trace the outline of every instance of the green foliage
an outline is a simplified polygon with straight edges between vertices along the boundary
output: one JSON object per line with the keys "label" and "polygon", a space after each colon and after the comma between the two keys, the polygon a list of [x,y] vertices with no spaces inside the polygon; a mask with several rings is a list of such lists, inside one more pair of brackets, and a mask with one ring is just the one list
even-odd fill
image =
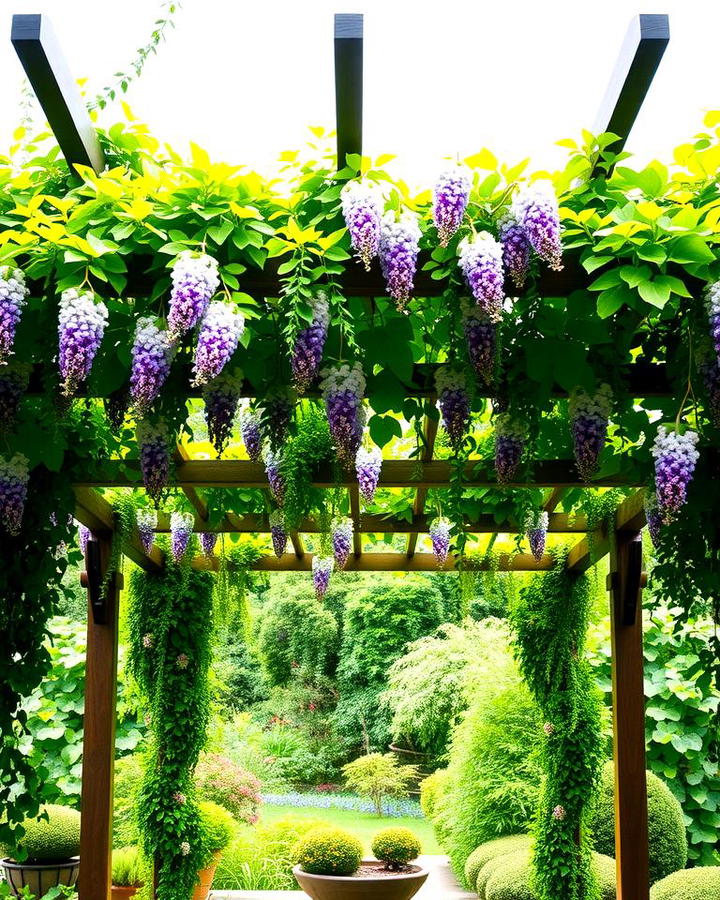
{"label": "green foliage", "polygon": [[296,432],[287,443],[283,451],[281,469],[286,485],[283,512],[287,530],[297,529],[303,518],[312,514],[321,519],[327,516],[325,492],[312,487],[312,474],[318,465],[328,462],[332,457],[332,444],[326,415],[318,407],[307,407],[298,420]]}
{"label": "green foliage", "polygon": [[[531,854],[526,850],[520,850],[491,860],[479,873],[477,887],[480,900],[538,900],[539,896],[534,885],[534,868]],[[589,862],[593,879],[596,883],[600,900],[615,900],[616,892],[616,879],[615,862],[611,858],[594,853]]]}
{"label": "green foliage", "polygon": [[116,760],[114,772],[113,803],[113,846],[117,849],[138,843],[140,839],[136,818],[138,795],[143,775],[143,765],[141,755],[137,753]]}
{"label": "green foliage", "polygon": [[202,756],[195,770],[195,783],[198,795],[206,800],[213,801],[228,810],[237,821],[253,825],[258,819],[258,808],[261,801],[259,780],[253,774],[234,764],[230,759],[214,754]]}
{"label": "green foliage", "polygon": [[318,827],[301,839],[296,850],[297,861],[303,870],[311,874],[344,876],[351,875],[358,869],[362,858],[362,846],[359,840],[350,833],[338,828]]}
{"label": "green foliage", "polygon": [[255,649],[250,647],[244,634],[226,634],[224,639],[215,649],[213,670],[219,682],[216,688],[217,702],[223,710],[241,711],[268,698],[269,686]]}
{"label": "green foliage", "polygon": [[447,769],[439,769],[422,780],[420,784],[420,802],[423,813],[427,819],[432,820],[435,818],[437,812],[439,800],[442,793],[446,788],[448,777]]}
{"label": "green foliage", "polygon": [[544,776],[534,830],[535,840],[533,855],[534,873],[533,886],[541,900],[595,900],[599,892],[590,865],[590,844],[589,819],[597,790],[604,753],[601,726],[601,699],[585,656],[585,641],[592,598],[589,579],[566,572],[562,556],[557,567],[522,588],[519,603],[512,612],[511,617],[521,671],[545,719]]}
{"label": "green foliage", "polygon": [[372,842],[371,848],[374,855],[377,859],[386,863],[387,868],[395,869],[403,867],[420,855],[422,848],[419,840],[409,828],[401,827],[393,827],[384,829],[377,833]]}
{"label": "green foliage", "polygon": [[394,754],[371,753],[357,758],[343,767],[343,772],[347,787],[362,796],[369,797],[372,801],[378,816],[383,816],[383,801],[389,797],[397,797],[405,795],[410,784],[418,775],[418,766],[400,764]]}
{"label": "green foliage", "polygon": [[658,882],[652,887],[650,895],[651,900],[715,900],[720,894],[720,867],[706,867],[675,872]]}
{"label": "green foliage", "polygon": [[143,882],[143,866],[140,859],[138,848],[133,845],[114,849],[112,855],[112,885],[120,887],[141,886]]}
{"label": "green foliage", "polygon": [[79,854],[80,846],[80,813],[65,806],[50,804],[40,808],[40,818],[24,820],[23,825],[24,833],[18,842],[13,853],[14,857],[21,860],[26,859],[35,862],[47,862],[64,861]]}
{"label": "green foliage", "polygon": [[200,868],[210,865],[214,856],[227,848],[234,837],[237,827],[237,822],[229,810],[214,802],[205,800],[198,803],[198,808],[200,819],[200,840],[205,856]]}
{"label": "green foliage", "polygon": [[481,870],[492,860],[521,850],[529,853],[531,845],[530,835],[520,834],[518,835],[510,835],[483,843],[472,852],[465,863],[464,871],[465,883],[473,887],[477,885],[478,876]]}
{"label": "green foliage", "polygon": [[[653,883],[684,867],[688,857],[684,822],[680,805],[663,781],[648,771],[648,822],[650,857],[650,879]],[[614,779],[612,764],[608,763],[603,770],[599,797],[592,821],[593,841],[595,849],[602,854],[613,855],[615,851]]]}

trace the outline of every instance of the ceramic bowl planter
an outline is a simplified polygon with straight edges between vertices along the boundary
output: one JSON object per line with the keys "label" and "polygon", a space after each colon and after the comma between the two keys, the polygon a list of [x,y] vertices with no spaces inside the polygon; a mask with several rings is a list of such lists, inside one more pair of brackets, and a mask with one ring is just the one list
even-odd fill
{"label": "ceramic bowl planter", "polygon": [[49,889],[62,885],[72,887],[77,883],[80,861],[78,856],[65,860],[49,862],[33,862],[19,863],[9,858],[2,859],[1,864],[4,872],[4,876],[14,896],[20,896],[23,887],[28,887],[33,895],[42,898]]}
{"label": "ceramic bowl planter", "polygon": [[375,860],[363,860],[357,874],[348,876],[318,875],[307,873],[298,865],[294,867],[293,873],[301,888],[314,900],[410,900],[422,886],[428,877],[428,870],[420,866],[408,866],[406,871],[395,872],[385,869],[384,864]]}

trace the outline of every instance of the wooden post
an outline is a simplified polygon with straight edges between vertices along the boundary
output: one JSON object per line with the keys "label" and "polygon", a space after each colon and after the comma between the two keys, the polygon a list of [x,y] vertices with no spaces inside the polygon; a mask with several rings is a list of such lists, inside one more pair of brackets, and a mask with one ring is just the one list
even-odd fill
{"label": "wooden post", "polygon": [[615,544],[611,550],[608,586],[611,593],[611,612],[613,715],[615,783],[615,815],[617,882],[617,900],[649,900],[649,862],[645,744],[645,714],[643,677],[642,590],[645,580],[642,571],[642,544],[640,531],[617,531]]}
{"label": "wooden post", "polygon": [[[89,594],[87,638],[82,785],[81,846],[81,873],[79,881],[79,900],[106,900],[110,897],[116,708],[119,592],[122,586],[119,573],[111,579],[103,614],[98,616],[96,593],[99,573],[101,585],[111,558],[112,533],[103,532],[88,543],[96,545],[86,553],[87,571],[82,580]],[[92,558],[99,557],[99,572],[93,572]]]}
{"label": "wooden post", "polygon": [[363,14],[335,14],[334,25],[335,76],[336,104],[337,164],[339,171],[346,165],[347,154],[362,154],[363,59]]}

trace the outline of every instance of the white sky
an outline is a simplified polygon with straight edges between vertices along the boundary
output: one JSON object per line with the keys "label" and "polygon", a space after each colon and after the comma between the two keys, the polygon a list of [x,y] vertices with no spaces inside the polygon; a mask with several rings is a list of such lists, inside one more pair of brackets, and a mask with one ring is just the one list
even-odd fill
{"label": "white sky", "polygon": [[[447,156],[467,155],[486,145],[507,162],[531,155],[535,168],[558,164],[565,154],[553,142],[591,128],[630,19],[637,12],[670,13],[671,41],[628,145],[644,162],[653,157],[669,159],[672,147],[699,131],[704,111],[720,107],[720,72],[717,49],[720,38],[720,4],[715,0],[662,0],[637,6],[634,0],[603,0],[601,4],[570,0],[488,2],[484,0],[445,0],[441,3],[376,0],[341,6],[340,0],[263,0],[184,0],[176,26],[126,98],[139,118],[182,151],[190,138],[209,150],[213,157],[266,170],[280,151],[298,147],[307,139],[306,125],[334,126],[333,12],[365,12],[365,153],[398,153],[395,171],[414,183],[431,181]],[[49,12],[74,77],[89,77],[88,89],[95,93],[115,71],[126,67],[149,33],[159,5],[153,0],[125,0],[121,4],[98,0],[4,0],[0,27],[5,49],[0,58],[0,146],[6,147],[16,119],[22,70],[8,39],[12,12]]]}

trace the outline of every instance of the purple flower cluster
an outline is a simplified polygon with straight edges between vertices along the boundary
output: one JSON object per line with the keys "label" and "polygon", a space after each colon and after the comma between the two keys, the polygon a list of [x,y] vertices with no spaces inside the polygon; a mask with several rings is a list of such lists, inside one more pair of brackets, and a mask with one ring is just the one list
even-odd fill
{"label": "purple flower cluster", "polygon": [[110,394],[104,401],[105,413],[111,428],[114,433],[119,433],[124,423],[125,415],[127,414],[130,402],[129,390],[125,385]]}
{"label": "purple flower cluster", "polygon": [[79,548],[84,558],[85,557],[88,543],[92,536],[92,534],[89,528],[83,524],[79,524],[77,529],[78,535],[78,540]]}
{"label": "purple flower cluster", "polygon": [[158,505],[168,481],[170,464],[169,443],[169,434],[164,422],[160,421],[154,423],[148,420],[141,420],[137,426],[136,432],[143,482],[149,497]]}
{"label": "purple flower cluster", "polygon": [[184,251],[175,262],[172,272],[172,286],[168,319],[171,339],[175,341],[192,328],[202,319],[212,298],[217,290],[219,284],[218,267],[217,261],[207,255]]}
{"label": "purple flower cluster", "polygon": [[277,452],[281,450],[286,442],[296,403],[294,392],[287,388],[275,390],[266,397],[263,407],[260,411],[261,417],[261,434],[268,439],[272,452]]}
{"label": "purple flower cluster", "polygon": [[347,518],[343,518],[334,520],[331,527],[331,536],[335,566],[339,569],[344,569],[350,554],[352,546],[353,530],[353,523],[351,519]]}
{"label": "purple flower cluster", "polygon": [[62,292],[59,308],[58,332],[59,336],[59,369],[64,382],[63,391],[66,396],[73,396],[90,373],[95,356],[100,346],[108,318],[108,310],[102,301],[96,304],[94,294],[89,291],[80,293],[75,289],[68,289]]}
{"label": "purple flower cluster", "polygon": [[243,381],[242,371],[237,370],[233,372],[223,373],[204,385],[202,392],[203,396],[205,417],[209,438],[219,458],[222,455],[230,440],[239,404]]}
{"label": "purple flower cluster", "polygon": [[342,211],[349,234],[352,246],[365,267],[366,271],[370,270],[371,261],[378,254],[381,225],[381,197],[376,187],[358,181],[351,181],[346,184],[341,193]]}
{"label": "purple flower cluster", "polygon": [[0,269],[0,365],[5,364],[12,353],[16,330],[19,323],[29,290],[25,283],[24,275],[21,269],[3,265]]}
{"label": "purple flower cluster", "polygon": [[471,403],[464,372],[459,369],[448,366],[442,366],[437,369],[435,379],[438,401],[444,426],[451,444],[455,452],[459,452],[467,435],[471,419]]}
{"label": "purple flower cluster", "polygon": [[187,551],[193,531],[194,523],[194,516],[188,512],[178,512],[176,511],[171,514],[170,526],[171,542],[171,551],[173,559],[177,564],[184,557]]}
{"label": "purple flower cluster", "polygon": [[491,322],[501,321],[504,298],[504,278],[502,246],[487,232],[480,232],[471,239],[466,237],[460,244],[458,249],[460,266],[469,288],[478,306]]}
{"label": "purple flower cluster", "polygon": [[317,376],[321,362],[328,331],[329,321],[329,306],[325,293],[321,291],[311,302],[312,320],[309,326],[299,331],[296,337],[291,360],[291,366],[293,381],[296,389],[300,394],[304,394]]}
{"label": "purple flower cluster", "polygon": [[285,527],[284,513],[279,509],[274,509],[270,515],[270,527],[273,549],[277,558],[282,557],[286,549],[288,537]]}
{"label": "purple flower cluster", "polygon": [[[714,358],[706,359],[701,362],[698,368],[702,376],[708,401],[708,406],[707,410],[710,420],[716,427],[720,427],[720,361]],[[0,424],[2,420],[1,407],[0,407]],[[0,381],[0,399],[2,389]]]}
{"label": "purple flower cluster", "polygon": [[648,530],[654,547],[659,547],[662,534],[662,528],[663,524],[657,501],[657,496],[655,492],[651,492],[646,496],[645,503],[645,513]]}
{"label": "purple flower cluster", "polygon": [[393,212],[383,217],[380,239],[379,251],[381,267],[389,296],[394,298],[400,311],[404,308],[413,290],[421,232],[416,216],[412,214],[404,214],[398,220]]}
{"label": "purple flower cluster", "polygon": [[211,557],[213,553],[216,544],[218,535],[214,532],[200,532],[199,536],[202,553],[207,557]]}
{"label": "purple flower cluster", "polygon": [[598,461],[605,444],[609,418],[612,407],[612,391],[609,385],[603,383],[595,394],[590,394],[582,388],[577,388],[572,392],[569,402],[569,411],[576,466],[583,481],[589,482],[597,469]]}
{"label": "purple flower cluster", "polygon": [[362,498],[369,504],[373,501],[378,484],[382,466],[382,451],[374,444],[370,449],[360,446],[357,452],[355,461],[359,492]]}
{"label": "purple flower cluster", "polygon": [[314,555],[312,561],[312,579],[315,592],[318,599],[320,600],[326,595],[334,565],[333,557],[321,557]]}
{"label": "purple flower cluster", "polygon": [[456,166],[440,175],[434,189],[433,220],[438,232],[440,246],[444,248],[461,225],[469,200],[472,183],[471,174],[465,167]]}
{"label": "purple flower cluster", "polygon": [[0,433],[11,431],[14,426],[24,392],[27,385],[29,371],[28,367],[15,364],[0,368]]}
{"label": "purple flower cluster", "polygon": [[139,537],[143,548],[146,553],[150,553],[154,543],[155,533],[157,526],[157,510],[145,507],[137,508],[136,517],[136,521]]}
{"label": "purple flower cluster", "polygon": [[286,486],[284,477],[281,471],[281,461],[280,456],[276,455],[270,448],[266,448],[264,456],[265,468],[272,496],[280,508],[284,502]]}
{"label": "purple flower cluster", "polygon": [[504,270],[510,277],[515,287],[519,290],[523,288],[528,274],[531,250],[531,245],[524,229],[517,221],[511,212],[499,224],[499,237],[502,248],[502,257]]}
{"label": "purple flower cluster", "polygon": [[517,470],[524,452],[527,432],[524,423],[519,420],[509,413],[503,413],[497,417],[495,427],[495,466],[498,482],[503,485],[511,482]]}
{"label": "purple flower cluster", "polygon": [[663,524],[668,524],[674,521],[687,499],[687,490],[694,473],[699,454],[696,446],[698,442],[698,434],[691,430],[680,432],[660,425],[651,451],[655,461],[655,479],[658,511]]}
{"label": "purple flower cluster", "polygon": [[251,409],[247,409],[243,414],[241,418],[241,432],[246,451],[250,460],[256,463],[260,461],[262,454],[262,434],[260,418],[256,412]]}
{"label": "purple flower cluster", "polygon": [[430,523],[429,530],[433,554],[439,566],[444,565],[447,561],[450,545],[450,533],[452,525],[446,517],[441,516],[436,518]]}
{"label": "purple flower cluster", "polygon": [[533,511],[528,514],[525,524],[526,534],[529,542],[532,555],[538,562],[542,559],[545,549],[549,518],[548,512],[542,511]]}
{"label": "purple flower cluster", "polygon": [[29,476],[28,459],[23,455],[18,453],[8,460],[0,456],[0,522],[8,534],[15,535],[20,533],[27,491]]}
{"label": "purple flower cluster", "polygon": [[709,323],[710,334],[719,364],[720,362],[720,280],[708,286],[705,297],[707,314]]}
{"label": "purple flower cluster", "polygon": [[523,230],[530,244],[538,257],[546,262],[553,269],[558,270],[562,269],[562,252],[560,219],[557,198],[550,182],[536,182],[521,190],[512,205],[511,214]]}
{"label": "purple flower cluster", "polygon": [[362,405],[366,382],[360,362],[338,364],[321,371],[322,379],[321,385],[331,437],[334,443],[338,458],[343,468],[350,469],[354,463],[362,438],[364,422],[364,411]]}
{"label": "purple flower cluster", "polygon": [[171,341],[167,330],[159,328],[155,320],[150,317],[142,317],[137,322],[132,352],[132,362],[130,378],[130,397],[137,416],[141,417],[147,414],[152,405],[158,397],[161,389],[169,375],[175,347]]}
{"label": "purple flower cluster", "polygon": [[494,381],[497,346],[498,327],[478,306],[464,297],[461,302],[461,306],[463,317],[463,325],[469,360],[481,385],[490,386]]}
{"label": "purple flower cluster", "polygon": [[238,308],[228,303],[220,300],[210,303],[202,319],[198,334],[193,367],[194,385],[202,385],[219,376],[234,354],[244,330],[244,318]]}

